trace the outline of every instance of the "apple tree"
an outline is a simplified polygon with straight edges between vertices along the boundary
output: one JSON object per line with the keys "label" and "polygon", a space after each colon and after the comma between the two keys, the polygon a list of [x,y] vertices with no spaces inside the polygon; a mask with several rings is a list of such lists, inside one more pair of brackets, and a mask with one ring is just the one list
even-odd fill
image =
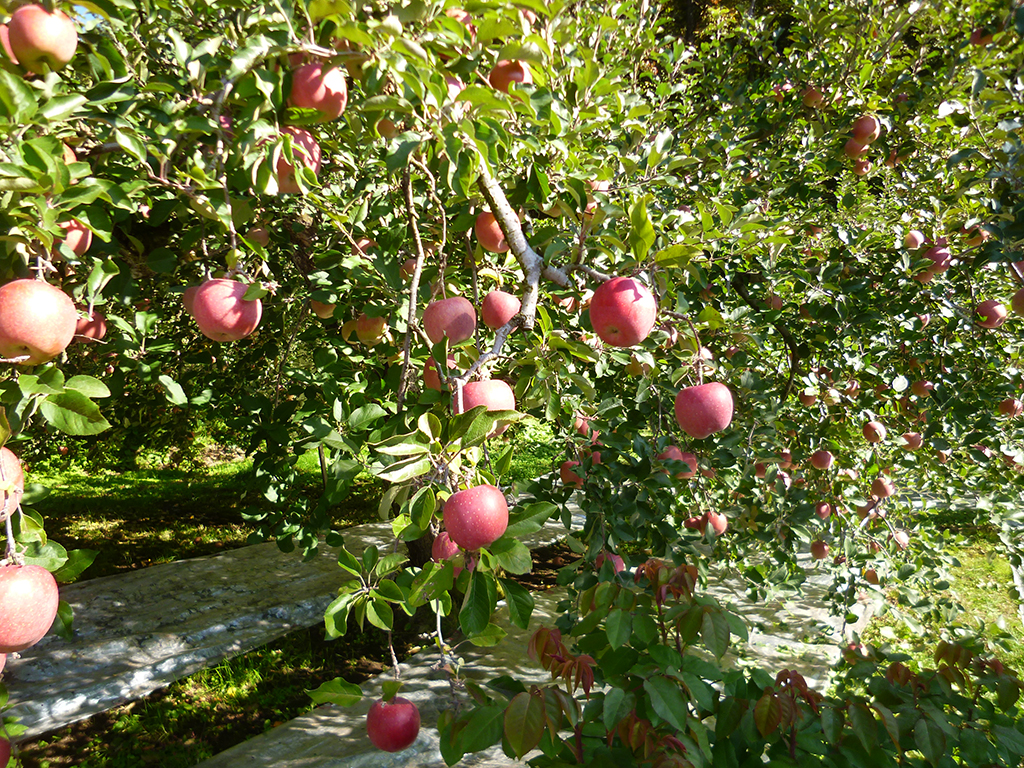
{"label": "apple tree", "polygon": [[[48,50],[67,30],[49,5],[8,3],[0,81],[1,266],[7,286],[44,281],[75,301],[81,322],[65,343],[38,360],[26,351],[53,340],[31,301],[0,305],[6,443],[35,450],[55,433],[131,446],[178,442],[201,419],[218,420],[249,448],[254,464],[246,516],[255,536],[310,557],[327,545],[353,579],[325,614],[330,637],[367,622],[388,633],[398,613],[436,612],[438,650],[461,675],[439,617],[454,614],[467,640],[482,646],[501,640],[496,611],[529,628],[534,597],[511,577],[531,568],[521,537],[555,517],[581,559],[558,576],[568,594],[555,625],[537,627],[529,652],[553,677],[547,686],[506,679],[488,689],[463,680],[474,701],[445,710],[439,724],[447,761],[496,744],[536,765],[1012,765],[1024,755],[1019,679],[958,616],[949,594],[948,510],[966,506],[1000,532],[1007,556],[1021,559],[1012,526],[1024,489],[1016,312],[1023,309],[1020,84],[1024,9],[989,2],[962,8],[886,2],[864,8],[798,0],[782,11],[715,5],[691,43],[671,35],[681,20],[649,0],[604,3],[518,2],[164,2],[93,0],[70,7],[78,48]],[[811,569],[831,574],[830,603],[843,616],[864,600],[917,628],[946,625],[929,670],[887,650],[852,645],[828,697],[791,669],[734,669],[722,660],[749,628],[706,589],[726,568],[738,573],[754,599],[771,602],[799,593]],[[396,549],[353,557],[331,515],[365,470],[384,484],[378,509],[394,530]],[[516,433],[524,419],[546,423],[566,451],[561,469],[527,484],[511,510],[503,509]],[[84,564],[44,538],[42,521],[25,505],[9,505],[9,563]],[[296,460],[310,450],[321,455],[324,492],[312,499],[297,485]],[[346,701],[353,692],[338,682],[316,696]],[[573,527],[569,499],[585,510],[585,525]]]}

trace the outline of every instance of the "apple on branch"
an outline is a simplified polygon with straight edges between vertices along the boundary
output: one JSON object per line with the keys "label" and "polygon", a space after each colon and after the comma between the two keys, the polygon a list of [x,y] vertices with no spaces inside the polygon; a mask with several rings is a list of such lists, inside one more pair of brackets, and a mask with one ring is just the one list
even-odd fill
{"label": "apple on branch", "polygon": [[49,11],[41,5],[34,4],[22,6],[13,12],[8,27],[8,40],[12,59],[34,75],[63,69],[72,59],[77,48],[78,36],[74,22],[67,14],[59,10]]}
{"label": "apple on branch", "polygon": [[519,298],[504,291],[494,290],[485,296],[481,306],[481,318],[486,326],[493,330],[503,327],[521,310],[521,302]]}
{"label": "apple on branch", "polygon": [[503,493],[496,486],[484,484],[453,493],[444,504],[443,513],[444,525],[452,541],[463,549],[471,551],[490,545],[504,534],[508,524],[508,507]]}
{"label": "apple on branch", "polygon": [[633,278],[620,276],[602,283],[595,291],[590,303],[589,312],[591,324],[598,336],[607,344],[618,347],[629,347],[640,343],[647,338],[654,326],[657,313],[657,303],[651,292],[644,284]]}
{"label": "apple on branch", "polygon": [[74,339],[95,341],[102,340],[105,336],[107,328],[107,324],[104,316],[94,309],[90,316],[80,317],[77,322]]}
{"label": "apple on branch", "polygon": [[695,439],[703,439],[728,427],[732,420],[734,408],[733,396],[727,386],[717,382],[681,389],[675,399],[675,416],[681,429]]}
{"label": "apple on branch", "polygon": [[409,700],[396,695],[390,701],[378,700],[371,707],[367,715],[366,724],[367,736],[376,748],[388,752],[398,752],[408,747],[415,741],[420,729],[420,714],[416,705]]}
{"label": "apple on branch", "polygon": [[65,350],[73,338],[78,320],[78,313],[71,298],[59,289],[41,280],[27,279],[18,279],[0,286],[0,356],[8,360],[15,360],[24,365],[36,365],[49,361]]}
{"label": "apple on branch", "polygon": [[423,314],[423,329],[433,345],[447,336],[450,344],[457,344],[472,337],[476,328],[476,312],[471,302],[463,297],[454,297],[433,302],[426,307]]}
{"label": "apple on branch", "polygon": [[510,247],[498,222],[493,213],[485,211],[479,214],[474,225],[474,230],[481,247],[487,251],[500,254],[508,252]]}
{"label": "apple on branch", "polygon": [[[319,172],[321,164],[321,149],[313,136],[308,130],[295,126],[287,126],[282,129],[282,133],[291,136],[292,142],[292,153],[295,161],[312,169],[315,174]],[[283,150],[276,166],[279,194],[294,194],[302,192],[296,179],[296,169],[294,165],[288,162]]]}
{"label": "apple on branch", "polygon": [[37,565],[11,565],[0,566],[0,653],[20,652],[40,641],[50,628],[56,616],[59,600],[57,583],[49,571]]}
{"label": "apple on branch", "polygon": [[[460,407],[456,393],[453,410],[457,414],[461,414],[481,405],[485,406],[487,411],[498,411],[515,410],[516,404],[513,390],[507,383],[501,380],[492,379],[483,381],[476,381],[465,384],[462,389],[462,402]],[[504,421],[500,421],[495,424],[490,436],[498,436],[507,430],[509,423]]]}
{"label": "apple on branch", "polygon": [[259,324],[262,314],[262,305],[260,299],[248,300],[243,299],[249,286],[236,281],[222,278],[209,280],[197,288],[191,302],[191,312],[203,334],[216,341],[233,341],[241,339],[253,333]]}
{"label": "apple on branch", "polygon": [[509,88],[513,83],[524,84],[534,83],[532,73],[527,63],[519,60],[502,60],[497,63],[490,73],[488,79],[492,87],[505,93],[509,93]]}
{"label": "apple on branch", "polygon": [[288,101],[289,106],[320,111],[322,121],[335,120],[343,114],[348,102],[347,83],[344,73],[340,68],[324,69],[323,64],[311,63],[300,66],[292,72],[292,85]]}

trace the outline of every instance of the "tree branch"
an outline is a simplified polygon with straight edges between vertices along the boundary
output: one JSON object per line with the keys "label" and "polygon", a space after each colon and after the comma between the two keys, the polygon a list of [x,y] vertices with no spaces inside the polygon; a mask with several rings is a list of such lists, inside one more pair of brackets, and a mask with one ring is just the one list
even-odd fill
{"label": "tree branch", "polygon": [[[787,382],[779,397],[779,406],[783,404],[791,393],[797,370],[799,365],[800,357],[797,343],[791,333],[781,324],[772,321],[772,326],[777,330],[784,340],[790,352],[790,368]],[[759,306],[752,299],[749,293],[741,283],[742,275],[737,274],[730,283],[742,300],[754,310],[761,311],[765,309],[764,305]]]}

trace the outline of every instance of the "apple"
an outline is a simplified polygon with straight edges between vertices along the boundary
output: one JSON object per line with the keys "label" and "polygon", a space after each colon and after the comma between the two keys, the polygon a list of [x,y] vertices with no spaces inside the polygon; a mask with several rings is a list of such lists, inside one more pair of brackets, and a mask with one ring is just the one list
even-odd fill
{"label": "apple", "polygon": [[1024,314],[1024,288],[1016,291],[1011,299],[1011,309],[1017,314]]}
{"label": "apple", "polygon": [[416,704],[402,697],[396,696],[389,701],[379,700],[373,703],[367,715],[366,723],[367,735],[375,747],[387,752],[398,752],[408,747],[415,741],[420,729],[420,714]]}
{"label": "apple", "polygon": [[981,245],[991,237],[990,233],[986,230],[979,226],[975,226],[968,232],[969,236],[965,241],[965,245],[968,247],[977,247]]}
{"label": "apple", "polygon": [[76,220],[69,220],[58,224],[64,231],[64,236],[62,240],[55,241],[54,246],[54,255],[58,256],[57,246],[62,242],[69,247],[76,256],[81,256],[85,254],[91,246],[92,238],[92,231]]}
{"label": "apple", "polygon": [[906,531],[898,530],[893,535],[893,539],[900,550],[906,550],[909,545],[909,535]]}
{"label": "apple", "polygon": [[763,462],[755,463],[754,469],[756,478],[765,478],[767,473],[767,467]]}
{"label": "apple", "polygon": [[[447,389],[447,386],[442,386],[433,357],[429,357],[425,363],[423,375],[424,384],[427,388],[439,391]],[[449,354],[446,366],[450,369],[457,368],[455,357]]]}
{"label": "apple", "polygon": [[495,290],[485,296],[481,306],[481,318],[487,327],[494,330],[502,327],[512,319],[521,310],[521,302],[519,298],[506,292]]}
{"label": "apple", "polygon": [[911,230],[904,236],[904,246],[909,250],[915,250],[919,248],[924,244],[925,238],[923,233],[917,230]]}
{"label": "apple", "polygon": [[703,535],[706,529],[707,523],[706,515],[700,516],[693,516],[684,520],[683,524],[685,528],[697,530]]}
{"label": "apple", "polygon": [[37,74],[63,69],[73,58],[78,44],[78,35],[74,22],[67,14],[59,10],[50,13],[41,5],[32,4],[23,6],[14,11],[8,24],[8,40],[13,59],[30,72]]}
{"label": "apple", "polygon": [[823,106],[824,102],[824,96],[818,89],[812,86],[809,86],[804,89],[802,96],[802,102],[806,107],[819,108]]}
{"label": "apple", "polygon": [[445,80],[447,87],[447,95],[449,101],[454,101],[466,87],[465,83],[457,77],[450,75],[445,76]]}
{"label": "apple", "polygon": [[[493,379],[491,380],[470,382],[462,387],[462,407],[458,407],[458,399],[456,395],[453,411],[457,414],[465,412],[481,405],[485,406],[487,411],[496,411],[515,410],[516,406],[515,397],[512,389],[505,381]],[[491,434],[492,437],[501,434],[507,430],[510,422],[498,421]]]}
{"label": "apple", "polygon": [[610,181],[606,180],[589,180],[585,182],[588,189],[587,198],[588,202],[584,210],[585,215],[592,215],[596,210],[597,206],[597,202],[591,193],[596,191],[598,192],[607,193],[610,188]]}
{"label": "apple", "polygon": [[710,511],[705,514],[706,522],[709,524],[716,535],[720,536],[724,534],[728,528],[728,518],[724,514]]}
{"label": "apple", "polygon": [[3,509],[8,515],[17,509],[20,505],[24,487],[24,472],[20,460],[8,447],[1,447],[0,452],[0,468],[2,475],[1,479],[3,486],[2,497]]}
{"label": "apple", "polygon": [[415,272],[416,258],[410,257],[404,262],[400,268],[400,276],[406,281],[411,280]]}
{"label": "apple", "polygon": [[479,243],[484,250],[494,253],[507,253],[510,247],[498,222],[493,213],[484,211],[480,213],[475,221],[474,230]]}
{"label": "apple", "polygon": [[[318,173],[321,165],[321,149],[312,134],[304,128],[293,126],[285,126],[281,132],[292,137],[292,146],[293,156],[295,160],[312,169],[314,173]],[[296,179],[295,168],[286,158],[283,152],[276,165],[279,193],[284,194],[293,194],[301,192]]]}
{"label": "apple", "polygon": [[597,437],[601,432],[596,428],[590,426],[591,419],[583,416],[577,416],[573,426],[576,431],[585,438],[596,442]]}
{"label": "apple", "polygon": [[6,359],[27,358],[18,362],[23,365],[37,365],[48,361],[64,351],[73,338],[78,319],[78,313],[70,297],[59,289],[43,281],[31,279],[18,279],[0,286],[0,356]]}
{"label": "apple", "polygon": [[879,585],[879,578],[876,570],[872,568],[868,568],[863,571],[863,576],[865,580],[870,584],[875,585]]}
{"label": "apple", "polygon": [[886,498],[895,494],[895,488],[891,480],[884,476],[879,476],[871,483],[871,493],[878,498]]}
{"label": "apple", "polygon": [[488,82],[496,89],[508,94],[511,83],[528,84],[534,83],[531,70],[526,62],[517,60],[502,60],[497,63],[488,76]]}
{"label": "apple", "polygon": [[333,317],[335,309],[335,305],[330,303],[321,302],[314,299],[310,299],[310,304],[311,308],[316,315],[322,319],[328,319]]}
{"label": "apple", "polygon": [[765,304],[770,310],[777,311],[782,310],[783,306],[783,301],[781,297],[769,291],[765,299]]}
{"label": "apple", "polygon": [[356,321],[355,327],[356,335],[360,342],[369,347],[375,346],[381,342],[387,328],[387,316],[371,317],[364,312],[360,314]]}
{"label": "apple", "polygon": [[270,235],[265,225],[262,224],[249,229],[245,236],[246,239],[265,248],[268,246],[270,239]]}
{"label": "apple", "polygon": [[[5,768],[9,765],[12,752],[11,742],[6,738],[0,738],[0,768]],[[0,655],[4,660],[4,662],[0,662],[0,668],[1,670],[6,659],[6,655]]]}
{"label": "apple", "polygon": [[951,264],[952,259],[952,255],[950,251],[946,246],[936,245],[923,252],[923,256],[934,263],[929,269],[934,272],[945,272]]}
{"label": "apple", "polygon": [[508,524],[508,506],[503,494],[496,486],[484,484],[456,492],[449,497],[443,507],[443,520],[451,540],[463,549],[472,551],[490,545],[504,534]]}
{"label": "apple", "polygon": [[828,556],[829,550],[828,544],[821,540],[816,540],[811,543],[810,549],[812,556],[815,560],[823,560]]}
{"label": "apple", "polygon": [[782,469],[789,469],[792,465],[792,455],[790,450],[785,449],[780,452],[779,458],[777,462],[779,467]]}
{"label": "apple", "polygon": [[872,143],[880,137],[881,125],[876,117],[869,115],[863,115],[853,122],[852,133],[854,139],[861,144],[867,145]]}
{"label": "apple", "polygon": [[909,451],[915,451],[919,449],[923,442],[923,438],[921,434],[917,432],[905,432],[902,436],[904,443],[903,447]]}
{"label": "apple", "polygon": [[779,102],[783,101],[787,93],[793,90],[793,85],[788,81],[781,84],[776,83],[772,87],[774,99]]}
{"label": "apple", "polygon": [[334,68],[324,71],[323,64],[311,63],[300,66],[293,71],[291,91],[288,100],[288,106],[318,110],[321,114],[320,121],[336,120],[344,113],[348,99],[346,76],[340,68]]}
{"label": "apple", "polygon": [[883,424],[877,421],[867,421],[862,428],[862,432],[866,440],[871,443],[879,443],[885,440],[886,434],[886,430]]}
{"label": "apple", "polygon": [[872,163],[868,160],[855,160],[853,171],[855,175],[863,176],[869,173],[872,167]]}
{"label": "apple", "polygon": [[19,64],[13,52],[10,47],[9,36],[9,30],[7,24],[0,24],[0,49],[8,60],[15,64]]}
{"label": "apple", "polygon": [[582,488],[583,484],[583,478],[572,469],[580,465],[580,461],[571,460],[567,460],[560,465],[559,471],[559,475],[562,482],[566,487]]}
{"label": "apple", "polygon": [[814,405],[817,401],[817,395],[813,393],[802,392],[797,396],[801,404],[807,407]]}
{"label": "apple", "polygon": [[94,309],[90,317],[81,317],[77,320],[74,338],[80,340],[100,340],[104,338],[107,328],[105,317]]}
{"label": "apple", "polygon": [[681,389],[675,399],[675,415],[680,428],[693,438],[702,439],[727,427],[731,423],[734,409],[733,397],[727,386],[717,382]]}
{"label": "apple", "polygon": [[844,147],[845,154],[850,158],[856,160],[867,151],[867,145],[853,138],[851,138],[846,143]]}
{"label": "apple", "polygon": [[811,465],[817,469],[822,470],[827,470],[832,466],[834,459],[833,454],[826,450],[820,450],[813,453],[810,458]]}
{"label": "apple", "polygon": [[589,313],[591,324],[598,336],[607,344],[618,347],[634,346],[647,338],[654,326],[657,313],[657,302],[647,287],[634,278],[620,276],[603,283],[595,291],[590,304]]}
{"label": "apple", "polygon": [[618,554],[602,551],[597,556],[595,560],[595,566],[599,569],[601,568],[606,560],[611,562],[615,573],[617,574],[622,572],[626,569],[624,561]]}
{"label": "apple", "polygon": [[433,541],[431,549],[432,560],[436,562],[441,562],[452,558],[458,555],[460,551],[458,545],[452,541],[447,531],[440,531]]}
{"label": "apple", "polygon": [[33,565],[0,565],[0,653],[19,652],[37,643],[49,630],[56,616],[59,600],[57,583],[49,571],[41,567]]}
{"label": "apple", "polygon": [[1020,416],[1024,411],[1024,404],[1021,400],[1014,398],[1006,398],[999,403],[998,410],[1001,415],[1013,418]]}
{"label": "apple", "polygon": [[682,452],[677,446],[671,445],[664,451],[657,455],[658,460],[673,460],[683,462],[688,465],[688,469],[679,472],[674,476],[678,479],[689,479],[694,477],[698,468],[696,456],[692,453],[688,452]]}
{"label": "apple", "polygon": [[464,297],[453,297],[432,302],[424,310],[422,322],[424,330],[432,344],[437,344],[447,335],[450,344],[457,344],[472,337],[475,331],[477,318],[473,305]]}
{"label": "apple", "polygon": [[911,386],[911,392],[918,397],[927,397],[929,393],[934,389],[934,385],[932,382],[923,380],[917,380]]}
{"label": "apple", "polygon": [[981,302],[976,308],[975,313],[980,319],[977,320],[977,325],[984,328],[993,329],[1000,327],[1005,321],[1007,317],[1007,311],[1004,305],[992,299]]}
{"label": "apple", "polygon": [[232,280],[220,278],[206,281],[196,289],[192,303],[192,314],[203,334],[216,341],[233,341],[241,339],[253,333],[259,324],[262,314],[262,305],[259,299],[247,300],[243,298],[248,288],[246,284]]}
{"label": "apple", "polygon": [[833,512],[831,504],[827,502],[819,502],[815,507],[815,513],[821,520],[827,520],[831,517]]}
{"label": "apple", "polygon": [[969,44],[977,46],[987,46],[993,42],[993,36],[987,29],[980,27],[972,31],[969,38]]}

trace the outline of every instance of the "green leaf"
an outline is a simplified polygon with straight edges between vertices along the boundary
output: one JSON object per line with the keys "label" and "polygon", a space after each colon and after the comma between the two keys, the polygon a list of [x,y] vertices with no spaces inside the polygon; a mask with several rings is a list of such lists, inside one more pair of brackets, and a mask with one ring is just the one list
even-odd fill
{"label": "green leaf", "polygon": [[630,216],[631,230],[629,236],[629,245],[637,261],[644,261],[655,241],[656,234],[648,214],[646,197],[636,201],[630,209]]}
{"label": "green leaf", "polygon": [[609,613],[606,620],[606,631],[609,644],[612,649],[616,649],[626,644],[632,632],[632,617],[630,612],[619,608],[615,608]]}
{"label": "green leaf", "polygon": [[532,612],[535,606],[534,598],[531,592],[517,582],[509,579],[501,579],[500,583],[504,592],[510,619],[514,625],[524,629],[528,628]]}
{"label": "green leaf", "polygon": [[354,431],[363,431],[368,429],[373,422],[387,414],[383,408],[375,403],[371,403],[361,407],[350,414],[348,421],[348,427]]}
{"label": "green leaf", "polygon": [[0,68],[0,117],[8,117],[14,123],[26,122],[35,113],[37,106],[35,94],[32,88],[27,85],[23,77]]}
{"label": "green leaf", "polygon": [[460,626],[468,638],[483,631],[488,625],[497,602],[496,585],[492,577],[478,570],[472,573],[469,587],[466,593],[459,616]]}
{"label": "green leaf", "polygon": [[504,536],[519,539],[540,530],[544,525],[558,510],[555,504],[548,502],[540,502],[525,506],[521,511],[510,516],[509,524]]}
{"label": "green leaf", "polygon": [[384,599],[373,599],[368,602],[366,616],[368,621],[374,626],[382,630],[391,631],[393,627],[394,617],[392,608]]}
{"label": "green leaf", "polygon": [[754,706],[754,721],[759,733],[763,738],[774,732],[780,725],[782,718],[782,706],[776,695],[770,691],[766,691]]}
{"label": "green leaf", "polygon": [[339,677],[324,683],[314,690],[305,691],[316,704],[333,704],[339,706],[350,706],[360,702],[363,697],[363,692],[357,685],[350,683]]}
{"label": "green leaf", "polygon": [[528,573],[532,568],[532,557],[529,549],[519,540],[506,535],[492,544],[488,549],[495,557],[502,568],[511,573],[518,574]]}
{"label": "green leaf", "polygon": [[405,596],[400,586],[390,579],[381,579],[370,592],[372,597],[395,603],[401,603],[405,601]]}
{"label": "green leaf", "polygon": [[390,483],[402,483],[425,474],[431,470],[432,466],[430,459],[426,457],[414,457],[404,461],[400,461],[383,468],[371,467],[371,472],[378,477]]}
{"label": "green leaf", "polygon": [[393,552],[386,555],[375,563],[373,567],[373,574],[378,577],[383,577],[399,569],[409,559],[407,555],[403,553],[395,553]]}
{"label": "green leaf", "polygon": [[274,41],[262,35],[248,38],[245,43],[233,56],[225,76],[225,80],[235,80],[248,71],[262,58],[267,55],[272,48],[276,47]]}
{"label": "green leaf", "polygon": [[946,753],[946,738],[940,727],[925,716],[921,716],[914,727],[914,738],[915,744],[931,765],[937,765]]}
{"label": "green leaf", "polygon": [[70,583],[76,580],[78,576],[92,564],[98,554],[98,551],[87,549],[75,549],[67,553],[67,559],[63,565],[53,572],[54,579],[60,583]]}
{"label": "green leaf", "polygon": [[116,143],[128,154],[140,162],[145,162],[147,153],[146,146],[144,142],[136,136],[131,135],[124,132],[119,129],[114,129],[112,136]]}
{"label": "green leaf", "polygon": [[162,374],[158,377],[158,381],[162,388],[168,401],[172,404],[178,406],[183,406],[188,404],[188,399],[182,387],[170,377]]}
{"label": "green leaf", "polygon": [[701,629],[702,639],[706,648],[718,658],[722,658],[728,650],[730,639],[730,630],[728,621],[721,610],[705,606]]}
{"label": "green leaf", "polygon": [[663,720],[684,734],[688,728],[686,723],[688,703],[678,684],[664,677],[658,676],[644,681],[644,689],[648,695],[653,709]]}
{"label": "green leaf", "polygon": [[75,375],[64,384],[66,389],[76,391],[89,398],[103,398],[110,397],[111,393],[108,387],[100,380],[91,376],[85,375]]}
{"label": "green leaf", "polygon": [[869,708],[864,704],[855,703],[849,706],[848,713],[854,733],[861,742],[865,749],[869,753],[874,749],[877,739],[877,725]]}
{"label": "green leaf", "polygon": [[57,613],[50,630],[54,632],[62,639],[70,641],[73,637],[73,610],[69,603],[63,600],[59,600]]}
{"label": "green leaf", "polygon": [[83,394],[75,391],[67,391],[61,394],[49,396],[40,403],[39,411],[49,424],[60,431],[70,435],[79,436],[95,435],[109,428],[110,425],[100,412],[98,406]]}
{"label": "green leaf", "polygon": [[505,706],[487,706],[475,710],[470,714],[467,725],[459,734],[460,746],[467,752],[480,752],[500,741],[502,737]]}
{"label": "green leaf", "polygon": [[493,623],[489,623],[483,631],[469,638],[470,643],[479,647],[491,647],[497,644],[507,636],[507,632],[497,625]]}
{"label": "green leaf", "polygon": [[335,639],[344,635],[347,630],[348,617],[357,595],[352,593],[347,593],[341,595],[332,602],[325,611],[325,621],[326,635],[328,639]]}
{"label": "green leaf", "polygon": [[521,760],[528,752],[537,747],[544,733],[546,724],[545,702],[543,696],[535,691],[519,693],[512,700],[506,709],[504,717],[504,733],[517,758]]}

